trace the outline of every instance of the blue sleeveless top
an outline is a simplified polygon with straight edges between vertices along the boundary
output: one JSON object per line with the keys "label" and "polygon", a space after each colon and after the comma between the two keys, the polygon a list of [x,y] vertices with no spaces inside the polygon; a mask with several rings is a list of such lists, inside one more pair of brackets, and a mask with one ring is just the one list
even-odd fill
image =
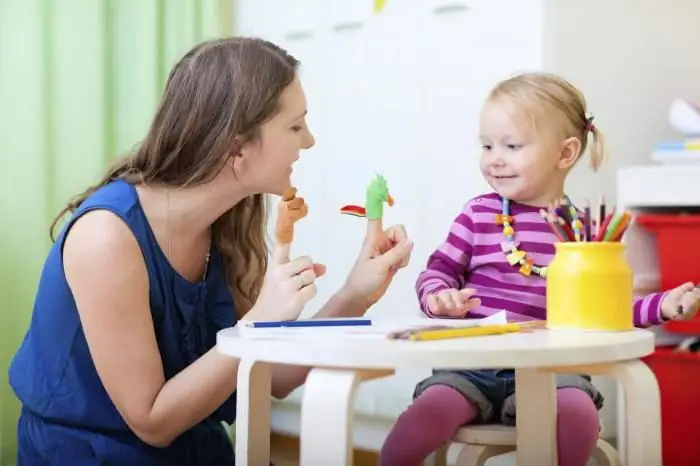
{"label": "blue sleeveless top", "polygon": [[23,406],[18,426],[18,465],[131,465],[135,466],[206,465],[234,465],[233,448],[220,421],[233,423],[236,412],[235,393],[209,418],[184,433],[166,448],[151,447],[136,437],[127,426],[105,391],[92,361],[75,304],[63,271],[62,250],[66,233],[75,220],[88,211],[102,208],[118,215],[131,229],[142,251],[148,271],[151,313],[166,379],[172,378],[215,345],[217,331],[234,325],[236,320],[232,295],[225,281],[220,254],[213,249],[206,279],[192,284],[173,269],[158,245],[141,206],[134,185],[118,180],[98,189],[78,209],[60,233],[46,260],[38,287],[30,327],[10,366],[8,379]]}

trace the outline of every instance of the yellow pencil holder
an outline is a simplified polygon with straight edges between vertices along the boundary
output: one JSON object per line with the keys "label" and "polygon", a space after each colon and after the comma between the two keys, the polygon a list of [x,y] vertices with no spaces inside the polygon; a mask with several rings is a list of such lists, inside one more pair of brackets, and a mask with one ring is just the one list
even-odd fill
{"label": "yellow pencil holder", "polygon": [[625,257],[625,245],[619,242],[563,242],[555,244],[556,253],[547,270],[547,327],[553,329],[585,330],[594,331],[625,331],[633,328],[633,272]]}

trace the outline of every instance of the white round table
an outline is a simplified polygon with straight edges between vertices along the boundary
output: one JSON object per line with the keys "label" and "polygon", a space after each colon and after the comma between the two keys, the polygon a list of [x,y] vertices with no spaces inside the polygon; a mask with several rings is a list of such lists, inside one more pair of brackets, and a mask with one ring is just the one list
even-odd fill
{"label": "white round table", "polygon": [[238,377],[238,413],[236,425],[236,464],[253,466],[268,465],[269,458],[270,364],[287,364],[313,367],[305,383],[302,404],[301,435],[301,466],[346,466],[352,464],[352,410],[355,392],[360,382],[390,375],[399,368],[467,369],[472,368],[516,368],[517,437],[517,461],[519,465],[557,466],[555,373],[572,373],[611,376],[619,381],[626,396],[626,445],[640,445],[623,453],[628,466],[661,466],[660,403],[658,385],[652,371],[638,359],[654,351],[654,337],[651,332],[639,329],[626,332],[582,332],[547,330],[426,342],[411,342],[372,337],[338,336],[295,338],[242,338],[237,328],[221,330],[217,337],[217,348],[224,354],[241,359]]}

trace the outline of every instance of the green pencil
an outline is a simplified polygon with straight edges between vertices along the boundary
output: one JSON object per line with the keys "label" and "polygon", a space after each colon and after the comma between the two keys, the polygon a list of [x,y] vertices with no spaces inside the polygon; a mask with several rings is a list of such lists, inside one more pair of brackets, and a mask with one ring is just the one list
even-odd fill
{"label": "green pencil", "polygon": [[608,225],[604,236],[603,241],[608,241],[616,230],[619,224],[623,217],[623,215],[617,215],[611,221]]}

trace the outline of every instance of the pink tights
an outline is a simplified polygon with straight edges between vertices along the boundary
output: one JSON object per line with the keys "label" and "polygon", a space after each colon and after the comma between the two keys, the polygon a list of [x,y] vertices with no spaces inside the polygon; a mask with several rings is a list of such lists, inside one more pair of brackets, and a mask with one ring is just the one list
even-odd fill
{"label": "pink tights", "polygon": [[[429,454],[437,450],[449,440],[461,426],[473,421],[477,416],[477,409],[457,391],[445,385],[433,385],[425,390],[399,418],[384,443],[380,456],[380,466],[419,466]],[[599,419],[597,410],[591,398],[582,390],[575,388],[562,388],[557,391],[557,434],[559,466],[585,466],[597,442],[599,431]]]}

